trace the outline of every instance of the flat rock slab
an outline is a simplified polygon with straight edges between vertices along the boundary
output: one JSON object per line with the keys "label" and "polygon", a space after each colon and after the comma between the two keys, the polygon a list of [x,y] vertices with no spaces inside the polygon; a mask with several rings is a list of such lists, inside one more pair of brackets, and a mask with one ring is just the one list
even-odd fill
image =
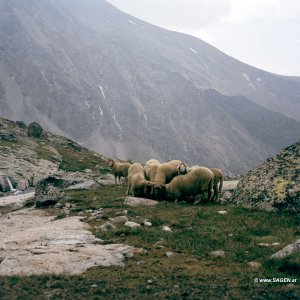
{"label": "flat rock slab", "polygon": [[0,255],[1,259],[0,268],[0,275],[38,275],[47,273],[61,274],[59,273],[74,274],[79,274],[86,271],[89,268],[99,266],[122,266],[126,255],[133,250],[133,247],[121,244],[102,245],[96,244],[102,241],[96,237],[89,231],[90,225],[80,221],[80,217],[75,216],[57,220],[52,216],[47,216],[43,210],[38,210],[30,208],[21,210],[1,216],[0,219],[0,238],[1,242]]}
{"label": "flat rock slab", "polygon": [[296,252],[299,252],[300,250],[300,239],[293,243],[288,245],[279,251],[275,253],[270,257],[272,258],[276,258],[281,259],[279,258],[284,258]]}
{"label": "flat rock slab", "polygon": [[224,181],[223,184],[222,191],[229,191],[235,189],[237,186],[239,181],[237,180],[233,180],[231,181]]}
{"label": "flat rock slab", "polygon": [[22,204],[28,200],[34,198],[35,194],[35,192],[33,191],[28,193],[17,195],[11,195],[3,197],[0,197],[0,206],[5,206],[12,205],[17,203]]}
{"label": "flat rock slab", "polygon": [[132,197],[126,197],[124,203],[125,204],[132,207],[141,206],[154,206],[159,203],[158,202],[158,201],[148,199],[144,198]]}
{"label": "flat rock slab", "polygon": [[98,185],[94,180],[88,180],[90,181],[81,182],[83,183],[78,183],[74,185],[72,185],[66,188],[69,190],[73,190],[80,189],[88,190],[94,188]]}

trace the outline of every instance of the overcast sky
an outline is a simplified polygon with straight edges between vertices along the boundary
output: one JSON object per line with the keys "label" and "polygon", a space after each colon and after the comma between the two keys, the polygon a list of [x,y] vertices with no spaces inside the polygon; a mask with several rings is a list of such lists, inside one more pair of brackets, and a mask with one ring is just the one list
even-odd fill
{"label": "overcast sky", "polygon": [[227,54],[253,66],[278,74],[300,76],[300,0],[106,0],[120,9],[136,17],[151,23],[165,28],[190,34],[205,40]]}

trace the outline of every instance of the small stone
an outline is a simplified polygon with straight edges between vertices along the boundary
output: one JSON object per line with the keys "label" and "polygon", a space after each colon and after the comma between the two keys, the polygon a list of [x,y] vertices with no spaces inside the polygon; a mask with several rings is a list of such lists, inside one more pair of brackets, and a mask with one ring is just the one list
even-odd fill
{"label": "small stone", "polygon": [[279,246],[281,244],[277,242],[275,242],[271,244],[273,245],[271,246]]}
{"label": "small stone", "polygon": [[137,254],[146,254],[147,252],[145,249],[141,248],[134,248],[133,247],[132,252],[134,255]]}
{"label": "small stone", "polygon": [[153,281],[149,279],[150,280],[146,280],[148,281],[146,282],[151,284]]}
{"label": "small stone", "polygon": [[170,251],[168,252],[167,252],[164,254],[168,257],[176,256],[175,255],[175,253]]}
{"label": "small stone", "polygon": [[63,204],[58,202],[58,204],[57,202],[54,206],[54,208],[62,208],[63,206]]}
{"label": "small stone", "polygon": [[128,210],[125,210],[123,212],[126,216],[128,212]]}
{"label": "small stone", "polygon": [[269,243],[268,243],[258,243],[258,245],[264,247],[269,247],[273,245]]}
{"label": "small stone", "polygon": [[91,173],[94,172],[90,169],[85,169],[85,173]]}
{"label": "small stone", "polygon": [[125,216],[119,216],[117,217],[108,219],[114,224],[119,225],[124,225],[127,221],[128,223],[128,218]]}
{"label": "small stone", "polygon": [[96,285],[98,284],[94,284],[90,286],[93,288],[98,286]]}
{"label": "small stone", "polygon": [[84,212],[78,212],[77,216],[78,215],[79,216],[83,216],[84,214]]}
{"label": "small stone", "polygon": [[144,226],[151,227],[152,225],[152,223],[148,221],[144,221],[143,225],[144,223]]}
{"label": "small stone", "polygon": [[230,237],[233,237],[233,234],[231,233],[227,235]]}
{"label": "small stone", "polygon": [[22,208],[23,208],[23,204],[21,203],[15,203],[12,207],[13,210],[16,211],[14,210],[18,210]]}
{"label": "small stone", "polygon": [[218,251],[214,251],[210,252],[210,255],[216,257],[225,257],[225,252],[222,250],[216,250]]}
{"label": "small stone", "polygon": [[139,224],[131,221],[127,221],[124,225],[124,226],[132,228],[136,228],[142,226]]}
{"label": "small stone", "polygon": [[168,226],[164,225],[162,229],[163,230],[167,232],[172,232],[172,229]]}
{"label": "small stone", "polygon": [[222,210],[217,212],[219,213],[217,214],[223,215],[228,214],[228,211],[224,211]]}
{"label": "small stone", "polygon": [[89,217],[89,219],[87,220],[92,221],[101,221],[102,220],[101,215],[97,215]]}
{"label": "small stone", "polygon": [[139,261],[135,264],[140,265],[142,265],[146,263],[143,261]]}
{"label": "small stone", "polygon": [[259,268],[261,265],[261,263],[253,261],[249,262],[248,261],[248,265],[253,268]]}
{"label": "small stone", "polygon": [[223,198],[226,200],[227,200],[231,199],[232,195],[229,191],[227,191],[223,194]]}
{"label": "small stone", "polygon": [[100,226],[99,225],[99,229],[103,230],[101,231],[106,231],[111,230],[116,228],[116,226],[109,222],[107,222],[105,223]]}
{"label": "small stone", "polygon": [[174,288],[177,289],[179,288],[179,285],[174,285]]}
{"label": "small stone", "polygon": [[65,207],[67,208],[71,208],[71,204],[69,203],[65,203]]}

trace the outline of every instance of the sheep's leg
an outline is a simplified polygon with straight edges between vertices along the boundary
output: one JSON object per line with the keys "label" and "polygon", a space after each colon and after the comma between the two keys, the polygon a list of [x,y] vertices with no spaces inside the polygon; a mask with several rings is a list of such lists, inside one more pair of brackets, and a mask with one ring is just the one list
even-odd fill
{"label": "sheep's leg", "polygon": [[129,184],[128,183],[127,188],[126,194],[128,195],[129,193],[130,188],[131,188]]}
{"label": "sheep's leg", "polygon": [[115,185],[117,185],[117,175],[115,175]]}

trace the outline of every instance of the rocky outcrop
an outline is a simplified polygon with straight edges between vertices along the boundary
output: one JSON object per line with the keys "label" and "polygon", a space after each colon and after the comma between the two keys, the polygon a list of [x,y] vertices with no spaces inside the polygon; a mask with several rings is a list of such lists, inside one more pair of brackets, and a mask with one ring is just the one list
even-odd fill
{"label": "rocky outcrop", "polygon": [[60,171],[55,174],[48,177],[38,182],[36,189],[36,207],[45,207],[56,203],[65,196],[65,191],[68,190],[83,189],[87,190],[90,189],[95,188],[100,185],[114,184],[111,174],[99,176],[100,175],[92,172],[66,172]]}
{"label": "rocky outcrop", "polygon": [[0,161],[1,169],[2,173],[11,178],[17,183],[16,186],[19,189],[24,190],[31,186],[35,186],[37,182],[46,177],[54,173],[58,170],[58,164],[44,159],[39,159],[37,153],[29,148],[23,147],[17,147],[1,146],[0,144]]}
{"label": "rocky outcrop", "polygon": [[263,164],[259,165],[256,169],[250,171],[245,177],[241,179],[232,197],[231,202],[237,204],[241,204],[246,206],[255,207],[271,210],[285,210],[300,211],[300,174],[299,170],[300,162],[300,142],[298,142],[281,151],[275,156],[266,160]]}
{"label": "rocky outcrop", "polygon": [[13,190],[16,186],[16,185],[15,181],[11,177],[4,175],[3,176],[0,172],[0,192],[9,192]]}

